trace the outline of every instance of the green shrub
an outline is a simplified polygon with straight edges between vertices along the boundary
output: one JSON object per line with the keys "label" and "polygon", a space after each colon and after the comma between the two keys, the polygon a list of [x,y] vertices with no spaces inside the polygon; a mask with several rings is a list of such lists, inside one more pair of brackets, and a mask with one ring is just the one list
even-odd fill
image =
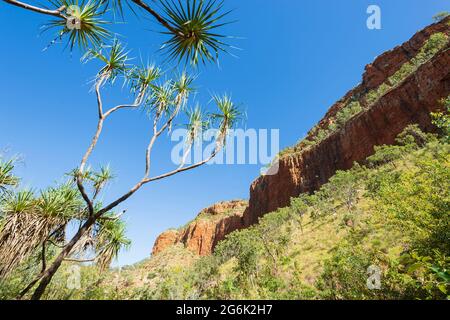
{"label": "green shrub", "polygon": [[340,128],[344,126],[347,122],[350,119],[354,116],[358,114],[363,110],[359,102],[360,101],[354,101],[352,102],[351,102],[338,112],[336,116],[336,121],[338,128]]}
{"label": "green shrub", "polygon": [[439,129],[441,134],[444,141],[448,143],[450,142],[450,95],[445,99],[441,99],[441,103],[444,109],[444,111],[431,114],[432,118],[432,123]]}
{"label": "green shrub", "polygon": [[437,53],[448,45],[449,40],[447,35],[444,33],[436,33],[431,36],[425,43],[419,52],[410,62],[417,67],[421,65],[433,57]]}
{"label": "green shrub", "polygon": [[443,20],[449,16],[450,14],[449,12],[445,11],[444,12],[440,12],[432,17],[435,22],[439,22]]}
{"label": "green shrub", "polygon": [[404,80],[415,71],[416,71],[416,66],[409,62],[405,62],[397,72],[388,79],[391,85],[394,86],[398,85],[400,83]]}

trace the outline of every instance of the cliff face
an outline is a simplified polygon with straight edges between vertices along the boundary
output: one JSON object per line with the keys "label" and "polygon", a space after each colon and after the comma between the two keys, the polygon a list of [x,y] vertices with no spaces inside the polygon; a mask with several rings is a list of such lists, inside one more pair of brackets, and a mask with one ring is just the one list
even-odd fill
{"label": "cliff face", "polygon": [[[344,127],[328,137],[319,144],[298,154],[280,159],[278,175],[262,176],[251,184],[249,206],[244,215],[245,227],[257,223],[260,216],[290,204],[290,197],[297,196],[301,193],[317,190],[338,170],[345,170],[351,168],[354,162],[360,162],[374,153],[374,146],[394,143],[397,136],[407,125],[417,123],[423,129],[427,131],[433,130],[429,113],[440,108],[438,101],[450,94],[450,52],[447,44],[447,49],[442,51],[407,78],[398,86],[388,92],[363,112],[347,122]],[[363,95],[383,83],[407,62],[416,55],[430,35],[436,32],[449,33],[449,18],[418,33],[408,42],[380,56],[371,64],[366,67],[362,84],[351,91],[342,99],[330,108],[327,114],[320,122],[318,127],[325,127],[351,97],[360,97],[359,102],[364,106],[368,105]]]}
{"label": "cliff face", "polygon": [[193,252],[202,255],[209,255],[218,242],[224,239],[227,234],[244,227],[243,218],[243,214],[248,204],[246,201],[237,201],[224,202],[218,203],[201,211],[196,219],[180,230],[170,230],[163,233],[157,238],[152,251],[152,255],[158,254],[170,246],[180,243]]}
{"label": "cliff face", "polygon": [[[432,34],[439,32],[449,34],[450,17],[438,23],[434,24],[417,33],[407,42],[380,56],[371,64],[366,66],[362,83],[348,93],[330,108],[326,115],[317,125],[316,129],[327,128],[339,112],[343,108],[352,100],[358,101],[364,111],[347,121],[344,126],[314,146],[280,159],[278,174],[269,176],[261,176],[251,185],[249,203],[246,209],[241,201],[235,213],[219,219],[197,219],[181,231],[169,231],[161,235],[156,242],[152,253],[157,253],[167,246],[180,242],[198,254],[206,255],[211,253],[218,241],[222,240],[228,233],[257,223],[260,217],[279,208],[289,205],[291,197],[297,196],[301,193],[316,191],[337,171],[351,168],[354,162],[361,162],[374,153],[374,146],[394,143],[396,137],[407,125],[417,123],[423,129],[427,131],[433,130],[429,113],[439,109],[438,101],[450,94],[450,55],[449,46],[422,65],[398,85],[389,90],[373,103],[369,104],[366,99],[367,93],[385,83],[407,62],[414,58]],[[218,204],[217,210],[209,208],[211,212],[220,211],[221,206],[228,207],[226,203]],[[307,137],[312,140],[317,131],[312,130]]]}

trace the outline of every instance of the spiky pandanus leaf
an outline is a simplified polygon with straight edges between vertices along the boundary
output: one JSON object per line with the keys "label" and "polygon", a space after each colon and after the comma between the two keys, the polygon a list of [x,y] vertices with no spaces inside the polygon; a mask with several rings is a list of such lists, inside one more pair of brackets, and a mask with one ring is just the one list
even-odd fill
{"label": "spiky pandanus leaf", "polygon": [[2,196],[5,192],[6,192],[8,188],[17,186],[19,182],[19,179],[13,174],[14,166],[14,160],[11,160],[5,161],[0,158],[0,200]]}
{"label": "spiky pandanus leaf", "polygon": [[172,80],[169,80],[160,85],[152,85],[152,92],[148,100],[145,105],[148,112],[154,114],[155,119],[159,119],[161,116],[170,114],[175,104],[175,95],[176,91]]}
{"label": "spiky pandanus leaf", "polygon": [[23,261],[31,255],[33,250],[41,243],[42,239],[48,235],[49,229],[49,220],[37,214],[36,205],[36,200],[32,192],[28,191],[21,191],[3,203],[2,210],[6,213],[0,234],[0,279],[4,278],[12,271]]}
{"label": "spiky pandanus leaf", "polygon": [[125,224],[122,220],[116,219],[110,220],[100,220],[98,228],[98,232],[96,236],[96,262],[98,266],[102,271],[108,268],[113,260],[117,257],[121,249],[126,249],[130,246],[131,242],[126,236],[126,229]]}
{"label": "spiky pandanus leaf", "polygon": [[59,29],[58,34],[58,38],[67,37],[67,44],[71,50],[75,47],[79,47],[80,49],[84,50],[90,47],[97,47],[103,44],[104,39],[108,38],[110,34],[108,30],[103,27],[108,23],[102,19],[104,12],[102,1],[92,0],[51,0],[50,2],[57,8],[65,7],[65,18],[61,17],[51,21],[47,24],[45,30],[56,28]]}
{"label": "spiky pandanus leaf", "polygon": [[194,143],[196,139],[200,138],[203,131],[208,129],[209,125],[209,121],[207,120],[205,115],[198,103],[195,108],[187,111],[186,114],[189,121],[186,125],[186,130],[187,128],[188,134],[187,143],[190,144]]}
{"label": "spiky pandanus leaf", "polygon": [[226,137],[230,129],[235,126],[238,121],[241,120],[243,115],[239,108],[234,104],[230,96],[226,94],[222,96],[214,95],[213,99],[219,109],[220,113],[213,113],[211,116],[212,120],[218,122],[219,132],[218,141],[224,144],[226,143]]}
{"label": "spiky pandanus leaf", "polygon": [[97,198],[96,197],[100,192],[109,182],[115,178],[115,177],[111,170],[109,166],[102,166],[98,172],[94,172],[93,176],[92,177],[92,183],[94,190],[94,198]]}
{"label": "spiky pandanus leaf", "polygon": [[161,75],[161,69],[157,67],[153,64],[148,64],[146,65],[132,68],[127,75],[127,77],[130,83],[131,91],[134,93],[138,93],[152,85],[154,81],[156,81]]}
{"label": "spiky pandanus leaf", "polygon": [[20,191],[2,203],[2,210],[5,215],[3,223],[0,232],[0,279],[5,277],[23,261],[32,255],[35,249],[44,243],[53,233],[55,241],[61,240],[61,232],[72,218],[79,218],[83,211],[82,201],[79,196],[78,192],[68,184],[57,188],[51,188],[41,193],[39,197],[35,197],[32,191]]}
{"label": "spiky pandanus leaf", "polygon": [[186,72],[182,72],[178,79],[173,82],[173,85],[176,92],[175,104],[184,107],[190,94],[195,91],[195,88],[193,87],[193,83],[196,77],[188,75]]}
{"label": "spiky pandanus leaf", "polygon": [[129,71],[129,53],[121,43],[121,42],[114,38],[112,45],[105,45],[98,48],[93,49],[89,49],[85,55],[83,56],[82,60],[86,62],[96,59],[100,60],[103,65],[100,69],[97,74],[97,79],[104,81],[109,80],[110,82],[114,82],[118,76],[126,76]]}
{"label": "spiky pandanus leaf", "polygon": [[119,15],[122,19],[124,16],[124,7],[128,7],[133,13],[135,13],[134,9],[131,5],[129,0],[100,0],[101,3],[104,7],[104,11],[106,11],[110,9],[112,9],[113,13]]}
{"label": "spiky pandanus leaf", "polygon": [[224,1],[210,0],[160,0],[166,19],[175,32],[169,31],[163,33],[171,35],[170,39],[164,43],[162,49],[167,51],[169,60],[175,59],[196,65],[201,61],[204,64],[218,59],[219,52],[226,52],[230,46],[222,40],[227,37],[214,31],[218,28],[231,22],[222,22],[223,18],[228,15],[231,11],[222,12]]}

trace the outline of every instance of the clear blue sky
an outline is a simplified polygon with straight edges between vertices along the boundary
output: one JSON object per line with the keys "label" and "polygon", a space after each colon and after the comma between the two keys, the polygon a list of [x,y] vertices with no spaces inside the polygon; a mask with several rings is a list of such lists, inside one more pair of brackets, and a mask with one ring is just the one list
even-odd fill
{"label": "clear blue sky", "polygon": [[[226,7],[235,9],[231,17],[240,21],[226,28],[225,32],[243,38],[232,43],[244,50],[233,52],[240,57],[221,56],[221,69],[213,66],[201,70],[196,86],[201,90],[200,99],[205,100],[208,92],[231,92],[235,101],[243,103],[248,115],[246,128],[280,128],[281,147],[291,146],[316,123],[333,103],[360,81],[364,67],[378,55],[405,41],[417,31],[432,22],[432,16],[441,11],[450,11],[450,2],[445,0],[347,0],[343,1],[295,0],[226,0]],[[23,179],[23,185],[35,188],[44,188],[60,180],[64,173],[76,167],[93,133],[96,119],[95,98],[88,82],[96,72],[94,64],[81,65],[76,52],[72,55],[59,44],[42,53],[52,34],[39,35],[41,25],[47,21],[46,17],[8,5],[0,1],[0,31],[2,42],[0,53],[0,128],[0,148],[9,147],[13,153],[22,155],[24,162],[16,171]],[[183,225],[194,217],[201,209],[219,201],[248,197],[249,186],[259,173],[260,167],[251,165],[208,166],[149,185],[120,208],[127,209],[128,236],[134,241],[131,250],[121,253],[118,264],[130,264],[148,257],[156,236],[168,228]],[[101,141],[90,163],[95,165],[109,163],[118,177],[108,191],[109,196],[117,196],[131,186],[141,177],[143,168],[143,152],[148,138],[144,132],[149,122],[140,112],[123,112],[108,123]],[[139,20],[128,14],[128,22],[114,27],[135,55],[157,61],[161,60],[157,50],[163,37],[152,30],[160,30],[151,18]],[[366,10],[369,4],[378,4],[382,10],[382,30],[372,31],[366,28]],[[158,144],[154,159],[155,170],[162,171],[168,168],[171,146],[164,142]],[[126,93],[119,87],[105,92],[107,104],[128,101]]]}

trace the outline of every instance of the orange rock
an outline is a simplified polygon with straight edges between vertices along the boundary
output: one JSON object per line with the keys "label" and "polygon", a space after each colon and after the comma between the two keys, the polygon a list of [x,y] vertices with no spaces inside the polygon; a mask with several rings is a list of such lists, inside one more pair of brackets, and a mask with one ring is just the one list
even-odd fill
{"label": "orange rock", "polygon": [[226,235],[233,231],[243,228],[243,221],[242,217],[244,211],[247,206],[247,201],[234,201],[217,203],[212,206],[201,211],[195,220],[186,227],[180,231],[170,230],[161,234],[157,239],[152,250],[152,254],[156,254],[175,244],[181,243],[190,250],[200,255],[210,255],[218,242],[224,239]]}
{"label": "orange rock", "polygon": [[158,236],[153,247],[152,254],[153,255],[159,252],[160,252],[166,248],[175,244],[176,244],[179,234],[177,230],[169,230],[165,232]]}
{"label": "orange rock", "polygon": [[[290,204],[290,198],[306,192],[312,192],[320,188],[338,170],[346,170],[352,167],[355,162],[361,162],[374,153],[374,146],[394,144],[396,136],[408,125],[417,123],[424,131],[431,131],[435,129],[431,122],[430,113],[440,108],[438,101],[450,94],[450,53],[448,50],[440,53],[422,66],[397,87],[387,93],[362,113],[348,121],[343,128],[334,133],[320,143],[305,151],[280,160],[278,175],[262,176],[251,184],[249,206],[244,215],[245,227],[249,226],[258,222],[260,216]],[[366,70],[363,83],[349,93],[332,107],[320,122],[319,127],[329,122],[351,96],[361,97],[363,93],[372,88],[374,83],[380,84],[396,72],[406,61],[416,54],[431,33],[444,31],[449,34],[450,17],[437,24],[434,24],[418,33],[408,42],[378,57]],[[382,79],[374,80],[372,72],[382,73]]]}
{"label": "orange rock", "polygon": [[[242,201],[223,202],[206,209],[199,214],[199,219],[194,220],[188,227],[177,233],[163,233],[156,242],[153,250],[155,254],[176,243],[182,243],[188,248],[201,255],[210,254],[219,241],[224,239],[228,233],[253,225],[265,214],[289,205],[290,198],[306,192],[312,192],[320,188],[338,170],[345,170],[351,168],[355,162],[361,162],[374,153],[374,146],[394,143],[397,135],[408,125],[417,123],[423,130],[431,131],[435,129],[431,123],[430,113],[440,108],[438,101],[450,94],[450,54],[449,50],[440,53],[423,65],[398,86],[384,95],[369,108],[363,98],[366,93],[382,84],[406,62],[416,55],[430,35],[436,32],[450,33],[449,27],[450,17],[434,24],[417,33],[407,42],[381,55],[371,64],[366,67],[362,83],[348,93],[340,100],[332,106],[316,127],[325,128],[352,97],[356,97],[362,106],[366,107],[365,111],[348,121],[343,128],[335,132],[320,143],[300,153],[280,159],[278,175],[262,176],[252,183],[250,190],[250,198],[248,208]],[[309,138],[314,137],[314,132],[309,132]]]}

